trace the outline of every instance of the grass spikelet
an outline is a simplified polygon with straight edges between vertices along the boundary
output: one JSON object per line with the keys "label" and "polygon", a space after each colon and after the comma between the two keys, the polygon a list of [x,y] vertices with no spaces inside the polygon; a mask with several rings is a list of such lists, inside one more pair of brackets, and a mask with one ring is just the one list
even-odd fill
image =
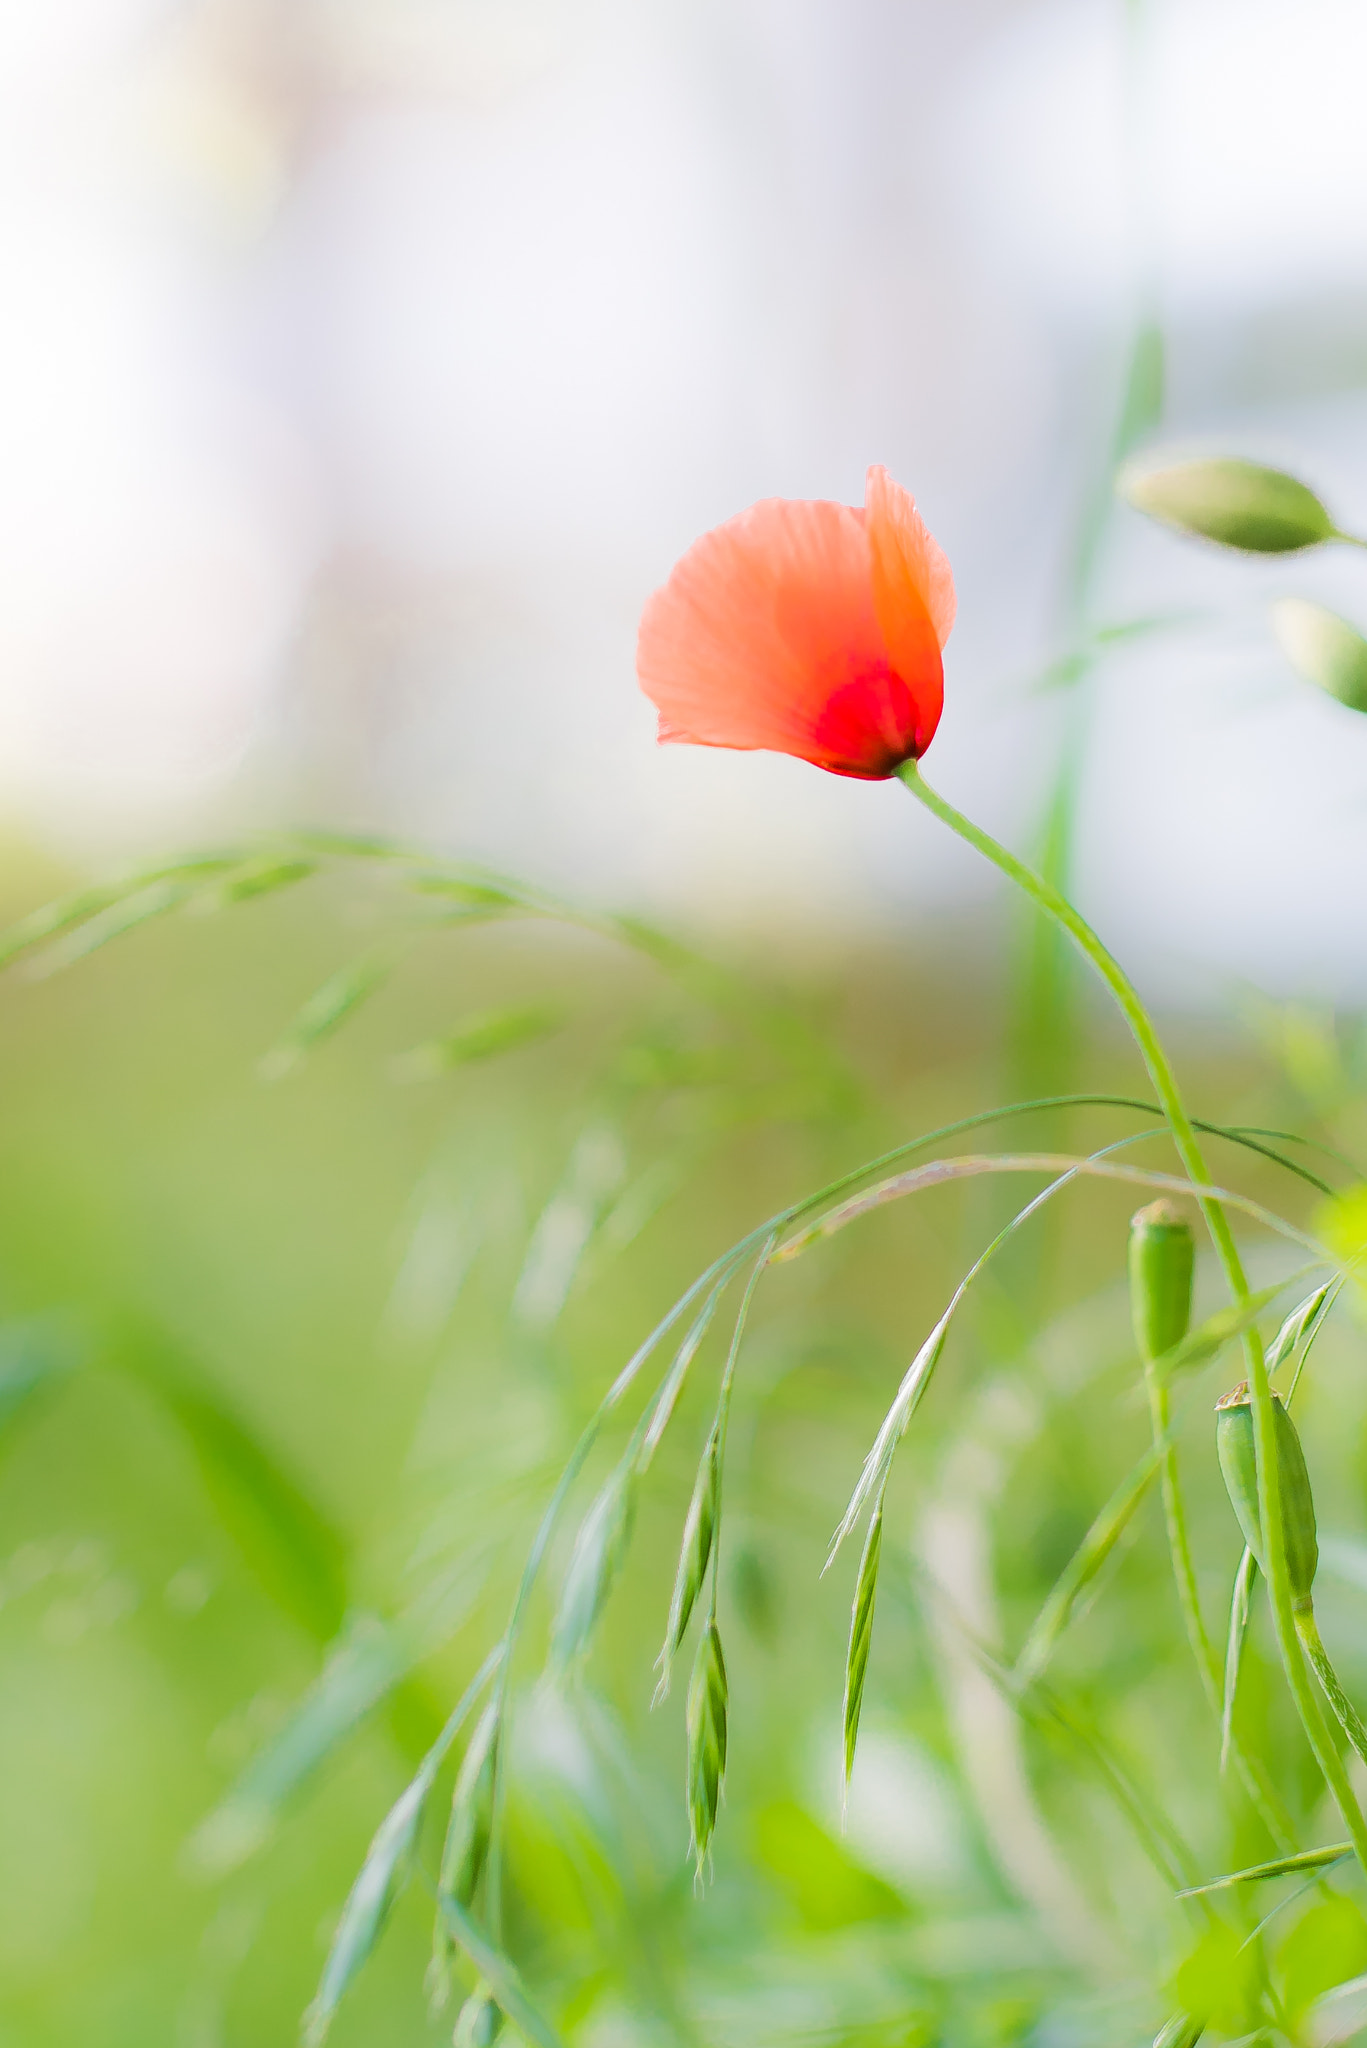
{"label": "grass spikelet", "polygon": [[501,1650],[495,1650],[484,1662],[421,1763],[418,1771],[380,1824],[342,1910],[318,1990],[303,2020],[305,2048],[317,2048],[324,2041],[339,2003],[371,1953],[395,1903],[411,1875],[419,1830],[438,1770],[481,1691],[500,1661]]}
{"label": "grass spikelet", "polygon": [[370,1955],[396,1901],[406,1885],[413,1865],[416,1840],[431,1783],[419,1772],[381,1822],[342,1911],[318,1991],[304,2018],[303,2037],[307,2048],[317,2048],[324,2041],[339,2002]]}
{"label": "grass spikelet", "polygon": [[1233,1739],[1233,1717],[1244,1644],[1249,1617],[1251,1593],[1258,1566],[1252,1550],[1246,1545],[1233,1583],[1224,1673],[1221,1722],[1220,1770],[1223,1775],[1227,1767]]}
{"label": "grass spikelet", "polygon": [[329,1037],[356,1009],[380,987],[389,974],[389,964],[371,957],[348,965],[319,987],[301,1008],[293,1023],[260,1062],[259,1070],[263,1079],[274,1081],[287,1076],[319,1044]]}
{"label": "grass spikelet", "polygon": [[453,1794],[452,1810],[443,1851],[439,1881],[439,1896],[467,1908],[474,1897],[487,1860],[492,1828],[494,1786],[501,1726],[500,1704],[497,1698],[487,1706],[475,1730],[461,1764]]}
{"label": "grass spikelet", "polygon": [[942,1352],[958,1295],[925,1341],[907,1371],[867,1457],[844,1517],[831,1542],[823,1571],[828,1571],[844,1541],[854,1528],[867,1501],[876,1496],[881,1498],[897,1447],[904,1436]]}
{"label": "grass spikelet", "polygon": [[1269,1374],[1273,1374],[1295,1354],[1303,1339],[1312,1339],[1331,1303],[1331,1296],[1336,1292],[1335,1283],[1329,1280],[1313,1292],[1286,1317],[1269,1349],[1267,1362]]}
{"label": "grass spikelet", "polygon": [[505,1006],[468,1016],[454,1032],[420,1045],[399,1056],[392,1067],[396,1081],[419,1082],[437,1078],[460,1067],[502,1054],[544,1037],[561,1028],[565,1018],[560,1010],[545,1004]]}
{"label": "grass spikelet", "polygon": [[1176,1893],[1177,1898],[1197,1897],[1241,1884],[1268,1880],[1294,1873],[1324,1869],[1353,1854],[1353,1843],[1344,1842],[1302,1852],[1245,1868],[1199,1885],[1188,1887]]}
{"label": "grass spikelet", "polygon": [[503,2025],[503,2014],[487,1985],[481,1982],[463,2004],[458,2015],[453,2033],[453,2048],[490,2048]]}
{"label": "grass spikelet", "polygon": [[844,1785],[847,1794],[852,1773],[869,1655],[881,1552],[884,1499],[880,1496],[870,1521],[860,1564],[852,1610],[847,1657],[843,1713]]}
{"label": "grass spikelet", "polygon": [[634,1518],[635,1490],[633,1465],[628,1457],[614,1471],[591,1506],[578,1532],[553,1628],[552,1659],[562,1672],[583,1657],[626,1554]]}
{"label": "grass spikelet", "polygon": [[656,1665],[661,1674],[653,1703],[658,1703],[668,1694],[673,1660],[681,1645],[710,1561],[720,1502],[720,1427],[714,1423],[698,1467],[683,1533],[679,1563],[670,1605],[665,1640]]}
{"label": "grass spikelet", "polygon": [[710,1617],[700,1639],[689,1686],[686,1714],[687,1750],[687,1803],[690,1826],[690,1848],[696,1875],[700,1877],[715,1829],[726,1765],[727,1745],[728,1684],[719,1631],[714,1617]]}

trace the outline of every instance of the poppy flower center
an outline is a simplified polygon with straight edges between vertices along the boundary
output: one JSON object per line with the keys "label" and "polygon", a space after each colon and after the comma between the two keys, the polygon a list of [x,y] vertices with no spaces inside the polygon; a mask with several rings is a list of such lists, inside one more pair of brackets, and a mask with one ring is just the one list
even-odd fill
{"label": "poppy flower center", "polygon": [[917,707],[907,683],[885,658],[854,666],[828,695],[811,733],[815,749],[836,769],[870,779],[882,779],[916,752]]}

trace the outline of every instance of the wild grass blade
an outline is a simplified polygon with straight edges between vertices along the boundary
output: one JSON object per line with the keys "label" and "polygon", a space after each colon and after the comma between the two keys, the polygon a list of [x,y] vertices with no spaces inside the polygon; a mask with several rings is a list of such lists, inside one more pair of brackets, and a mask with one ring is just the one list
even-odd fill
{"label": "wild grass blade", "polygon": [[193,1864],[207,1875],[220,1876],[240,1866],[272,1837],[284,1803],[346,1735],[387,1695],[412,1660],[412,1654],[394,1629],[371,1617],[361,1624],[352,1623],[299,1704],[190,1838],[189,1851]]}
{"label": "wild grass blade", "polygon": [[1014,1680],[1023,1690],[1035,1682],[1046,1667],[1079,1602],[1111,1556],[1157,1476],[1170,1439],[1166,1437],[1152,1445],[1116,1489],[1100,1511],[1042,1605],[1014,1665]]}
{"label": "wild grass blade", "polygon": [[145,1390],[182,1431],[198,1465],[206,1493],[224,1528],[265,1591],[319,1641],[331,1641],[340,1632],[347,1606],[348,1559],[346,1541],[296,1479],[173,1340],[154,1325],[129,1320],[112,1329],[108,1360]]}

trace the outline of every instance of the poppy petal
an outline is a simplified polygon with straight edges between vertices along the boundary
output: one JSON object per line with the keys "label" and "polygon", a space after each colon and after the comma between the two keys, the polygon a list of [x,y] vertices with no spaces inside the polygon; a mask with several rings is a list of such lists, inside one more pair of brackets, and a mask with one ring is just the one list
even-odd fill
{"label": "poppy petal", "polygon": [[677,564],[666,585],[648,601],[638,641],[638,671],[643,687],[661,713],[662,736],[727,747],[773,749],[855,773],[888,773],[887,766],[865,767],[862,751],[848,763],[834,760],[817,732],[832,698],[859,675],[885,671],[889,659],[874,608],[869,547],[861,513],[832,501],[763,500],[700,538]]}
{"label": "poppy petal", "polygon": [[912,498],[879,465],[867,472],[865,517],[871,550],[874,604],[894,671],[904,681],[916,705],[913,752],[922,755],[934,734],[943,706],[943,673],[941,650],[953,623],[956,601],[949,563],[921,520]]}

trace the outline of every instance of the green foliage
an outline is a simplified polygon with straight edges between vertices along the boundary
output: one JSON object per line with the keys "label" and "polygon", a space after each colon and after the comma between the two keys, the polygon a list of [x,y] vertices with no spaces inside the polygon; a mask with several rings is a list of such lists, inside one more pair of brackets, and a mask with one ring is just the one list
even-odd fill
{"label": "green foliage", "polygon": [[1255,1946],[1245,1943],[1239,1931],[1219,1920],[1212,1920],[1178,1969],[1172,1989],[1175,1998],[1191,2019],[1234,2038],[1259,2026],[1263,2017],[1259,1960]]}
{"label": "green foliage", "polygon": [[860,1865],[844,1846],[790,1799],[766,1805],[756,1816],[754,1834],[758,1857],[807,1930],[824,1933],[877,1921],[897,1921],[905,1917],[906,1905],[894,1889]]}
{"label": "green foliage", "polygon": [[1315,2000],[1338,1985],[1367,1971],[1367,1921],[1356,1902],[1336,1892],[1314,1902],[1285,1937],[1277,1952],[1277,1966],[1283,2002],[1293,2024],[1300,2020]]}

